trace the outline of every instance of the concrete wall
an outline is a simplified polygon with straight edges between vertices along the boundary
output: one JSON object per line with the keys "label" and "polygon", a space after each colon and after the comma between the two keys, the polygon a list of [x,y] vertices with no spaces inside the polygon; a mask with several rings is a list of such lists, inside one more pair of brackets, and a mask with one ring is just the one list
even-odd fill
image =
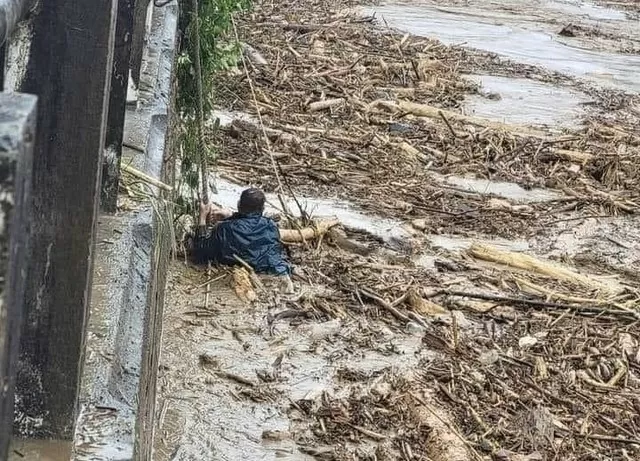
{"label": "concrete wall", "polygon": [[36,98],[30,95],[6,94],[0,93],[0,302],[0,459],[6,459],[13,425],[15,375],[18,361],[20,332],[24,307],[26,279],[27,252],[30,238],[29,231],[32,215],[30,207],[33,148],[36,126]]}
{"label": "concrete wall", "polygon": [[[87,356],[80,397],[80,413],[75,438],[74,460],[151,460],[155,421],[156,382],[159,360],[165,280],[172,239],[171,199],[153,188],[156,196],[151,203],[137,203],[133,210],[118,213],[114,216],[104,215],[100,218],[98,241],[110,241],[105,245],[98,247],[97,260],[87,344]],[[127,147],[123,148],[123,161],[153,177],[171,183],[172,163],[167,159],[173,136],[174,117],[172,107],[173,71],[178,10],[176,3],[152,10],[150,33],[146,38],[140,74],[139,97],[136,106],[128,106],[125,120],[124,141]]]}
{"label": "concrete wall", "polygon": [[[34,177],[39,183],[39,198],[35,199],[37,211],[45,218],[30,231],[39,238],[32,250],[32,292],[38,293],[26,323],[27,341],[20,375],[27,389],[19,398],[21,409],[18,427],[21,436],[73,437],[73,460],[151,460],[155,413],[155,389],[158,369],[166,272],[172,238],[171,199],[154,189],[154,198],[113,214],[98,215],[95,237],[92,230],[94,214],[84,191],[100,177],[103,150],[94,155],[96,145],[104,141],[104,127],[96,122],[105,122],[112,62],[105,59],[115,30],[115,13],[80,19],[81,13],[66,12],[75,2],[53,0],[41,7],[49,10],[20,26],[8,47],[6,89],[42,93],[44,130],[36,134],[41,137]],[[176,50],[177,2],[158,8],[149,0],[137,0],[133,17],[138,21],[132,37],[131,72],[139,97],[135,104],[126,106],[124,141],[123,160],[152,177],[172,183],[173,164],[165,158],[170,148],[175,121],[172,110],[173,68]],[[87,49],[76,51],[87,29],[74,26],[85,21],[105,26],[95,36],[87,37]],[[90,313],[86,317],[82,311],[85,295],[73,290],[87,281],[90,285]],[[82,149],[79,143],[66,157],[60,147],[73,144],[70,133],[91,149]],[[57,111],[67,100],[79,106],[63,115]],[[117,0],[97,0],[96,10],[109,11],[99,3],[115,5]],[[90,61],[91,46],[98,42],[103,44]],[[95,254],[96,265],[94,271],[84,272]],[[51,386],[59,377],[67,386]],[[75,84],[79,94],[68,94]],[[74,383],[79,374],[79,393]],[[83,9],[89,0],[79,0]]]}

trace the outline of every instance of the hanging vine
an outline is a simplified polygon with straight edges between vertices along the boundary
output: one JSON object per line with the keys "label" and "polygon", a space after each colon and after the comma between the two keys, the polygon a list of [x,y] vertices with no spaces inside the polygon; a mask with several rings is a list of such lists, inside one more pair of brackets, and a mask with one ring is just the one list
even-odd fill
{"label": "hanging vine", "polygon": [[194,213],[193,205],[195,196],[207,199],[206,184],[203,191],[198,191],[198,186],[202,183],[201,174],[210,164],[215,163],[216,155],[215,149],[204,141],[203,124],[210,119],[215,103],[216,78],[219,73],[236,65],[241,51],[241,46],[234,38],[232,33],[232,18],[234,13],[250,8],[251,0],[185,0],[182,2],[179,22],[180,38],[180,51],[176,68],[178,83],[177,100],[177,110],[181,117],[180,149],[181,153],[181,190],[188,189],[191,197],[178,196],[177,200],[180,213]]}

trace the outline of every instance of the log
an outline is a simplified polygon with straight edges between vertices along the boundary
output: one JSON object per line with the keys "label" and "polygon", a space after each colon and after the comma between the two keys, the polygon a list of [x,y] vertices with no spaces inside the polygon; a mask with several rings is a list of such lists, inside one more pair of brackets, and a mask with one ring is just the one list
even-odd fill
{"label": "log", "polygon": [[315,112],[329,109],[335,107],[342,106],[345,102],[345,98],[336,98],[334,99],[328,99],[311,103],[308,106],[309,112]]}
{"label": "log", "polygon": [[586,152],[572,150],[560,149],[553,149],[552,154],[563,159],[568,160],[572,162],[584,165],[594,159],[595,157],[593,154]]}
{"label": "log", "polygon": [[467,251],[471,256],[475,258],[504,265],[547,276],[562,281],[570,282],[592,290],[609,294],[615,293],[616,290],[600,281],[588,276],[580,274],[566,267],[522,253],[518,253],[501,250],[487,245],[475,244]]}
{"label": "log", "polygon": [[[234,119],[231,125],[231,129],[239,133],[243,131],[251,133],[260,136],[263,132],[262,127],[257,122],[248,120]],[[299,145],[301,142],[300,138],[284,131],[267,127],[264,127],[264,131],[271,142],[279,139],[285,142],[291,142]]]}
{"label": "log", "polygon": [[300,243],[317,238],[327,233],[332,228],[339,224],[339,220],[335,219],[330,219],[332,220],[319,221],[312,227],[308,227],[300,229],[280,229],[280,237],[282,242],[287,243]]}
{"label": "log", "polygon": [[373,250],[369,246],[358,243],[353,241],[349,239],[343,231],[335,227],[329,230],[329,236],[333,244],[342,249],[363,256],[367,256],[371,254]]}
{"label": "log", "polygon": [[427,157],[423,154],[416,148],[410,144],[406,142],[402,142],[398,144],[398,148],[414,159],[427,164],[428,160]]}
{"label": "log", "polygon": [[390,111],[397,111],[411,114],[416,116],[442,120],[442,119],[475,125],[500,131],[507,131],[514,135],[524,137],[532,137],[540,139],[550,139],[550,137],[546,132],[516,125],[512,125],[493,121],[478,117],[465,115],[452,111],[428,105],[402,100],[397,102],[383,101],[378,100],[370,104],[370,107],[381,106]]}
{"label": "log", "polygon": [[432,316],[442,314],[449,312],[445,308],[437,304],[423,298],[422,297],[415,288],[410,288],[407,293],[406,300],[407,304],[417,313],[425,316]]}

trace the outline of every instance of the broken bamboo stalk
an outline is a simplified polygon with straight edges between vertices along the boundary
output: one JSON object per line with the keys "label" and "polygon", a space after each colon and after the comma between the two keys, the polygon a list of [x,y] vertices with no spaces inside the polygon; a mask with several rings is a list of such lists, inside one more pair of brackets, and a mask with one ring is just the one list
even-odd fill
{"label": "broken bamboo stalk", "polygon": [[589,162],[595,158],[593,154],[586,152],[572,150],[562,149],[553,149],[552,151],[553,155],[572,162],[583,165]]}
{"label": "broken bamboo stalk", "polygon": [[616,292],[612,287],[590,277],[578,273],[566,267],[525,254],[501,250],[487,245],[475,244],[467,251],[472,257],[486,261],[500,264],[551,277],[560,280],[574,283],[599,292],[610,293]]}
{"label": "broken bamboo stalk", "polygon": [[336,246],[344,250],[363,256],[367,256],[371,254],[373,250],[370,247],[351,240],[346,236],[345,232],[335,227],[330,229],[328,233],[332,243]]}
{"label": "broken bamboo stalk", "polygon": [[567,304],[555,302],[541,301],[524,298],[515,297],[472,292],[449,290],[444,290],[433,293],[430,297],[442,295],[461,297],[491,301],[516,305],[523,305],[542,308],[551,308],[561,310],[570,310],[582,314],[605,314],[633,318],[637,320],[640,319],[640,313],[635,311],[610,309],[596,305],[583,305]]}
{"label": "broken bamboo stalk", "polygon": [[518,136],[525,137],[532,137],[546,140],[551,138],[546,132],[525,127],[497,122],[478,117],[466,115],[452,111],[428,105],[402,100],[395,102],[378,100],[369,105],[370,108],[381,106],[390,111],[398,111],[416,116],[442,120],[443,118],[449,121],[456,121],[462,123],[466,123],[492,129],[506,131]]}
{"label": "broken bamboo stalk", "polygon": [[315,112],[329,109],[335,107],[342,106],[345,102],[345,98],[336,98],[334,99],[328,99],[311,103],[308,106],[309,112]]}
{"label": "broken bamboo stalk", "polygon": [[598,299],[579,297],[569,296],[552,290],[519,277],[514,276],[514,280],[517,284],[521,291],[533,295],[543,297],[547,299],[554,299],[568,303],[581,304],[590,304],[605,305],[611,303],[613,300],[605,299]]}
{"label": "broken bamboo stalk", "polygon": [[330,220],[319,221],[312,227],[307,227],[300,229],[280,229],[280,238],[283,243],[299,243],[317,238],[327,233],[332,228],[339,224],[339,219],[332,219]]}
{"label": "broken bamboo stalk", "polygon": [[398,148],[404,152],[409,156],[423,163],[427,163],[428,161],[427,157],[423,154],[416,148],[407,142],[404,141],[398,144]]}
{"label": "broken bamboo stalk", "polygon": [[399,311],[388,302],[379,296],[368,289],[360,288],[360,293],[366,297],[376,302],[380,306],[386,310],[398,319],[405,322],[409,322],[411,318]]}
{"label": "broken bamboo stalk", "polygon": [[144,182],[169,192],[173,191],[172,187],[144,173],[128,165],[123,164],[121,168],[124,171],[136,177]]}
{"label": "broken bamboo stalk", "polygon": [[418,292],[414,287],[408,289],[406,299],[407,304],[416,312],[422,315],[428,316],[432,316],[442,314],[449,312],[445,308],[429,300],[424,299]]}

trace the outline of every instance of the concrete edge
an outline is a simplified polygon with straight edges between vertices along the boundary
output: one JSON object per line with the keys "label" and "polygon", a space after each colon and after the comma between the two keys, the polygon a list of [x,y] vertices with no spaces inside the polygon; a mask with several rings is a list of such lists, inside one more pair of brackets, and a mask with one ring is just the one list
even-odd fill
{"label": "concrete edge", "polygon": [[[138,209],[113,216],[103,215],[99,220],[94,281],[77,422],[72,459],[77,461],[92,460],[151,460],[155,420],[156,385],[162,332],[162,318],[167,267],[170,255],[172,229],[170,200],[160,196],[151,203],[141,204]],[[147,39],[140,85],[140,98],[135,112],[126,115],[135,118],[135,123],[128,123],[125,139],[134,139],[145,154],[134,159],[134,165],[152,177],[165,181],[172,176],[171,164],[165,163],[165,151],[171,147],[173,71],[176,49],[178,5],[173,4],[153,9],[151,33]]]}

